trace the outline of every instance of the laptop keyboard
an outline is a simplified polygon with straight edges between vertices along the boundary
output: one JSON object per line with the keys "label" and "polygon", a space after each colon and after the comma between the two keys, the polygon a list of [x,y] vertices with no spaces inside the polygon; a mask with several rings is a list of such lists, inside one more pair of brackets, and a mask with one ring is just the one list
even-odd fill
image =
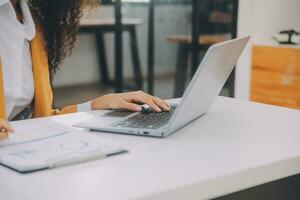
{"label": "laptop keyboard", "polygon": [[131,117],[123,121],[117,123],[112,126],[118,127],[137,128],[153,129],[157,129],[160,128],[168,123],[170,119],[176,108],[176,106],[172,106],[170,111],[168,112],[162,111],[164,112],[156,112],[154,111],[150,108],[144,110],[138,114]]}

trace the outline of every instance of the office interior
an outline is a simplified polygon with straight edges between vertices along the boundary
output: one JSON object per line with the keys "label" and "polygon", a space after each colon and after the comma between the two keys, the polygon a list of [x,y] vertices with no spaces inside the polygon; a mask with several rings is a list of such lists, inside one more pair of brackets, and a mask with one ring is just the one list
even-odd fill
{"label": "office interior", "polygon": [[[251,42],[243,54],[221,93],[224,96],[299,109],[299,93],[298,53],[299,37],[293,33],[293,44],[281,44],[277,39],[285,40],[281,43],[288,42],[288,33],[279,34],[281,31],[300,30],[298,9],[300,5],[296,0],[280,1],[266,0],[262,1],[230,0],[153,0],[119,1],[102,0],[99,7],[86,11],[82,19],[78,39],[72,54],[63,64],[54,80],[55,106],[60,107],[74,103],[84,102],[102,94],[140,89],[163,98],[172,98],[181,96],[209,46],[230,39],[250,35]],[[120,27],[122,39],[116,44],[115,20],[118,10],[125,25]],[[122,51],[116,51],[116,47]]]}
{"label": "office interior", "polygon": [[[182,96],[209,47],[218,43],[245,36],[251,36],[251,41],[247,46],[221,92],[221,96],[298,110],[300,110],[300,0],[295,0],[100,0],[99,6],[85,11],[80,23],[79,34],[72,54],[64,61],[53,80],[54,104],[55,108],[62,108],[68,105],[83,103],[102,95],[110,93],[141,90],[165,99],[178,98]],[[257,187],[238,193],[220,198],[221,199],[299,199],[300,177],[294,176],[286,179]]]}

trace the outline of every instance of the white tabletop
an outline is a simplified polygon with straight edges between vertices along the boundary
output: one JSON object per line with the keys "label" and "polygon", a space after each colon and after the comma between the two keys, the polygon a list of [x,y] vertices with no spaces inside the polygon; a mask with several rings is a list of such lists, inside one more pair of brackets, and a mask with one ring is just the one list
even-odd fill
{"label": "white tabletop", "polygon": [[[170,199],[174,200],[181,199],[210,199],[299,173],[300,169],[300,111],[276,107],[219,97],[212,109],[208,114],[167,138],[161,139],[113,134],[98,133],[101,137],[108,138],[124,144],[130,153],[92,162],[24,175],[20,174],[0,166],[0,198],[4,200],[64,200],[68,199],[77,200],[87,199],[94,200],[103,199],[107,200],[134,199]],[[55,120],[60,123],[70,125],[93,117],[93,114],[80,113],[43,119],[39,120]],[[31,122],[38,123],[39,119]],[[100,114],[101,110],[95,113]]]}

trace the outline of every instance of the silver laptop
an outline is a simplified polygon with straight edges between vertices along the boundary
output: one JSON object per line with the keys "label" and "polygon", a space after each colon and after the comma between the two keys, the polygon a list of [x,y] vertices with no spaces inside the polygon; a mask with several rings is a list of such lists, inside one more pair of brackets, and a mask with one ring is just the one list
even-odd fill
{"label": "silver laptop", "polygon": [[96,117],[90,120],[75,125],[75,127],[87,128],[91,130],[115,133],[138,135],[157,137],[166,137],[173,133],[180,128],[207,113],[222,89],[226,81],[233,70],[243,50],[251,37],[244,37],[244,38],[228,41],[211,46],[207,52],[193,78],[185,92],[179,104],[172,104],[171,112],[163,112],[157,113],[150,109],[145,109],[141,112],[131,113],[116,111],[109,112],[108,115]]}

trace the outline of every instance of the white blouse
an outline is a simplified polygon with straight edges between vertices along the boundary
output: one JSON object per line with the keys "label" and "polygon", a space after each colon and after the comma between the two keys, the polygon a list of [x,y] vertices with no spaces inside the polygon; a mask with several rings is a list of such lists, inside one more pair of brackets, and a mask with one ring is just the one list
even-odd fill
{"label": "white blouse", "polygon": [[2,0],[0,6],[0,25],[1,29],[0,33],[1,63],[2,61],[5,97],[6,101],[6,113],[9,120],[13,119],[17,115],[25,108],[32,103],[34,96],[34,81],[33,76],[31,54],[29,42],[35,37],[35,26],[28,6],[25,0],[21,0],[20,3],[23,16],[23,23],[18,22],[15,11],[9,0]]}
{"label": "white blouse", "polygon": [[[4,88],[6,104],[6,113],[8,117],[8,120],[12,120],[16,116],[32,103],[34,98],[34,82],[31,57],[30,42],[34,37],[36,32],[34,22],[28,6],[25,0],[20,0],[20,4],[23,17],[23,23],[20,23],[17,18],[15,11],[10,1],[11,0],[0,0],[0,56],[3,69]],[[87,111],[91,110],[90,102],[78,105],[78,111]]]}

